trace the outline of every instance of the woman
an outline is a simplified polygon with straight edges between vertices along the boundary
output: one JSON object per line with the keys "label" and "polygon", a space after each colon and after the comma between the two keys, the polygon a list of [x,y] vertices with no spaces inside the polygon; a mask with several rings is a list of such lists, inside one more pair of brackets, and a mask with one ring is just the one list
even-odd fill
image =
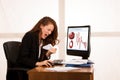
{"label": "woman", "polygon": [[43,17],[33,28],[33,29],[27,32],[24,36],[22,40],[21,46],[20,49],[20,54],[18,60],[19,64],[22,66],[29,68],[33,68],[37,66],[44,66],[51,67],[52,65],[51,66],[51,61],[49,59],[51,54],[55,53],[56,52],[56,48],[51,48],[50,50],[46,50],[42,48],[44,46],[48,44],[51,44],[53,46],[57,44],[58,42],[57,38],[58,36],[57,24],[56,23],[52,18],[48,17]]}

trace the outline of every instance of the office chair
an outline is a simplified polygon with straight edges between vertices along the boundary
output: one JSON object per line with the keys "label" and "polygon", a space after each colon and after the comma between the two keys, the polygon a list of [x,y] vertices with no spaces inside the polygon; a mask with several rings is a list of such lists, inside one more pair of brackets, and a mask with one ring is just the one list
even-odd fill
{"label": "office chair", "polygon": [[21,42],[17,41],[6,41],[8,42],[4,42],[3,45],[4,50],[7,61],[7,71],[6,80],[28,80],[28,76],[26,72],[28,72],[26,71],[30,69],[19,67],[17,65],[17,61],[16,63],[17,59],[17,58],[19,54],[19,49]]}

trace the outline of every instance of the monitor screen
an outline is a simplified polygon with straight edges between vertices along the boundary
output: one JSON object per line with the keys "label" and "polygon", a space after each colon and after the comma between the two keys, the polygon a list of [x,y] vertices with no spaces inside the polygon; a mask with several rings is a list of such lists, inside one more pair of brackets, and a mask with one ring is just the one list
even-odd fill
{"label": "monitor screen", "polygon": [[88,25],[84,26],[68,26],[67,33],[67,55],[81,56],[83,59],[88,59],[88,58],[90,54],[90,26]]}

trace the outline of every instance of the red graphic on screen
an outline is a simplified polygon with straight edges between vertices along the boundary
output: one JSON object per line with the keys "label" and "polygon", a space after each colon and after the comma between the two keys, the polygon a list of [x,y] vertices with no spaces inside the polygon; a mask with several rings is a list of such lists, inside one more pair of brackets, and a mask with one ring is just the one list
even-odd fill
{"label": "red graphic on screen", "polygon": [[85,49],[87,48],[87,43],[85,42],[83,42],[82,37],[79,32],[77,33],[76,34],[76,42],[78,46],[79,44],[79,50],[81,46],[81,44],[83,44]]}
{"label": "red graphic on screen", "polygon": [[73,32],[72,31],[69,35],[69,38],[72,39],[75,37],[75,33]]}
{"label": "red graphic on screen", "polygon": [[75,35],[74,31],[73,33],[72,31],[69,35],[69,39],[71,39],[70,43],[69,42],[69,47],[72,48],[73,46],[73,40],[72,39],[74,39]]}

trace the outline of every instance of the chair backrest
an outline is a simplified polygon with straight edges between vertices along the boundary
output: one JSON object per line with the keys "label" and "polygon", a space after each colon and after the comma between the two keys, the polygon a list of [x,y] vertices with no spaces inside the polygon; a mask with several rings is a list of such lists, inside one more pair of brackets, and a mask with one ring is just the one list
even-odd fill
{"label": "chair backrest", "polygon": [[3,45],[4,50],[5,54],[7,60],[8,66],[12,66],[15,65],[19,54],[19,50],[21,42],[17,41],[6,41],[8,42],[4,42]]}

